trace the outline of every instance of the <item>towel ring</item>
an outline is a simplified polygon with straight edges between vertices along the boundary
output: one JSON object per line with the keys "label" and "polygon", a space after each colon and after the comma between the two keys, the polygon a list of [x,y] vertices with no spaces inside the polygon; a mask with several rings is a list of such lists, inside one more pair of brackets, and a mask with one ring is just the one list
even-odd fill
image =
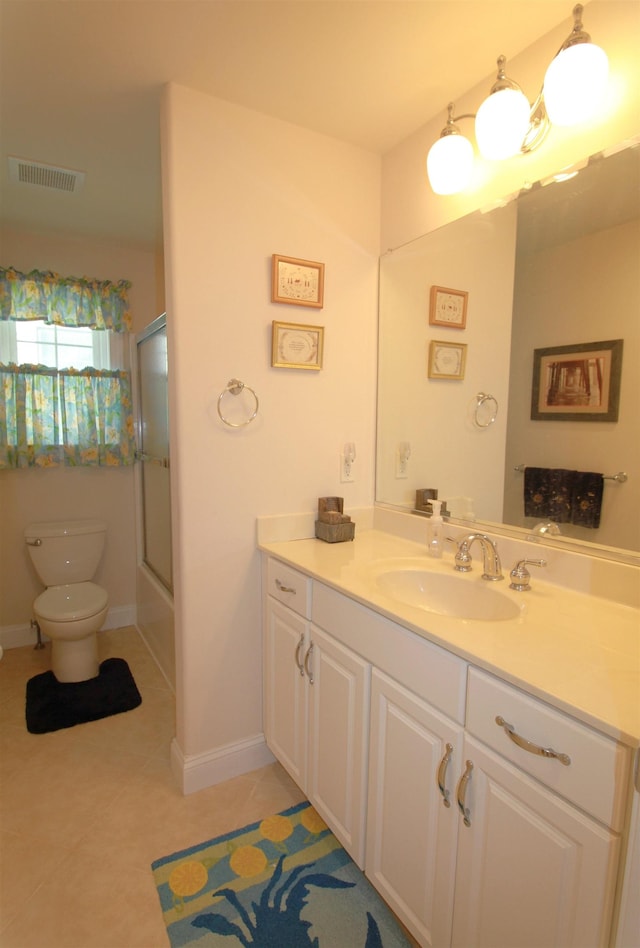
{"label": "towel ring", "polygon": [[[259,406],[259,401],[255,391],[238,379],[233,378],[229,381],[226,387],[220,394],[217,401],[217,411],[220,418],[224,424],[234,428],[239,428],[247,425],[254,420],[257,415]],[[230,421],[222,414],[221,403],[225,395],[229,393],[235,396],[239,395],[244,390],[250,392],[255,402],[255,408],[252,414],[244,421],[237,423]]]}
{"label": "towel ring", "polygon": [[[474,411],[474,421],[477,426],[481,428],[485,428],[488,427],[496,421],[498,410],[498,402],[494,396],[481,392],[476,395],[476,405]],[[488,421],[482,423],[479,419],[479,412],[482,406],[488,402],[493,402],[494,406],[495,406],[490,415]]]}

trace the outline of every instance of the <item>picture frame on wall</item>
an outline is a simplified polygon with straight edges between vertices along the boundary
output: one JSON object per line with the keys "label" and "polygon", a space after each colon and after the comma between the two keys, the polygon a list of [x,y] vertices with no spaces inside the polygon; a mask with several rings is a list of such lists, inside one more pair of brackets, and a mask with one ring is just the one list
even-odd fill
{"label": "picture frame on wall", "polygon": [[458,329],[466,328],[468,292],[434,285],[430,290],[429,324],[439,326]]}
{"label": "picture frame on wall", "polygon": [[531,420],[568,421],[618,421],[619,409],[623,339],[534,349],[534,358],[531,409]]}
{"label": "picture frame on wall", "polygon": [[319,308],[323,308],[324,286],[324,264],[317,262],[290,257],[277,254],[272,255],[272,285],[271,302]]}
{"label": "picture frame on wall", "polygon": [[435,379],[459,380],[464,379],[467,350],[467,344],[438,340],[432,340],[429,345],[428,366],[428,378]]}
{"label": "picture frame on wall", "polygon": [[274,321],[272,321],[272,354],[271,363],[272,367],[321,370],[323,359],[324,327]]}

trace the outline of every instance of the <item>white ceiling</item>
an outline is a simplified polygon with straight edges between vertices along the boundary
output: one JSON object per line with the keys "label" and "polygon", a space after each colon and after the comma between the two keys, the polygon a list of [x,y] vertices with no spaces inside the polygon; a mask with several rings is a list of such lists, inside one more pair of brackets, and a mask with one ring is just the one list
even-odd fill
{"label": "white ceiling", "polygon": [[[503,52],[509,59],[564,20],[570,33],[572,4],[566,0],[353,0],[25,0],[0,0],[0,206],[4,223],[21,228],[155,242],[161,233],[159,166],[159,106],[161,87],[170,80],[383,154],[439,113],[446,120],[446,104],[494,73],[495,58]],[[9,182],[7,155],[87,172],[83,192],[68,194],[39,186]]]}

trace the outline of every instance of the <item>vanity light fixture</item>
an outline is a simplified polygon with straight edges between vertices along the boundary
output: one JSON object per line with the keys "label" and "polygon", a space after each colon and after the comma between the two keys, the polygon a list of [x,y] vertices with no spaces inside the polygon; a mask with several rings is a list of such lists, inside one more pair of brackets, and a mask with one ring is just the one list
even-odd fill
{"label": "vanity light fixture", "polygon": [[608,60],[605,50],[591,42],[591,36],[583,30],[582,18],[583,6],[578,3],[573,10],[574,28],[547,69],[544,81],[543,92],[550,123],[562,126],[570,126],[588,120],[598,108],[604,96],[608,77]]}
{"label": "vanity light fixture", "polygon": [[453,194],[465,189],[469,184],[473,168],[474,155],[472,143],[462,135],[456,123],[462,119],[475,117],[469,114],[453,117],[454,103],[448,104],[448,116],[447,123],[438,140],[432,145],[427,157],[427,168],[430,184],[435,193],[443,195]]}
{"label": "vanity light fixture", "polygon": [[462,135],[456,123],[464,118],[475,118],[475,131],[478,148],[483,157],[490,160],[503,160],[520,153],[527,153],[538,147],[545,138],[551,124],[564,125],[578,124],[590,118],[599,106],[606,88],[608,65],[606,53],[592,42],[582,25],[583,6],[578,4],[573,9],[574,27],[547,69],[542,89],[532,106],[516,82],[505,75],[506,60],[503,55],[497,59],[498,71],[496,81],[476,114],[453,115],[454,105],[449,102],[447,123],[439,138],[432,146],[427,157],[427,170],[430,183],[435,193],[445,195],[458,193],[469,185],[473,167],[473,147],[469,139]]}
{"label": "vanity light fixture", "polygon": [[512,157],[519,152],[528,129],[530,117],[530,104],[519,85],[507,77],[505,72],[506,58],[500,55],[497,61],[498,71],[496,80],[488,96],[479,107],[475,121],[475,131],[478,147],[483,157],[492,160],[500,160]]}

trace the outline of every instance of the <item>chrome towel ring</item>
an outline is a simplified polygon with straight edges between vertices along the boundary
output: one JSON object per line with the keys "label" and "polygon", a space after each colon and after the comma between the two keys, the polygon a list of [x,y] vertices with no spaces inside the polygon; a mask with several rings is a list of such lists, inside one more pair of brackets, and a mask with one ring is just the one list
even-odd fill
{"label": "chrome towel ring", "polygon": [[[474,421],[477,426],[483,428],[488,427],[496,421],[498,410],[498,402],[494,396],[481,392],[476,395],[476,403],[474,411]],[[488,420],[480,421],[481,414]],[[480,413],[483,406],[485,406],[485,412]]]}
{"label": "chrome towel ring", "polygon": [[[226,387],[220,394],[217,401],[217,411],[222,422],[230,427],[239,428],[247,425],[255,419],[258,413],[259,405],[259,401],[255,391],[238,379],[233,378],[228,382]],[[249,392],[255,401],[255,407],[251,415],[245,420],[241,422],[232,422],[225,417],[222,411],[221,403],[225,395],[230,394],[236,396],[240,394],[243,390]]]}

